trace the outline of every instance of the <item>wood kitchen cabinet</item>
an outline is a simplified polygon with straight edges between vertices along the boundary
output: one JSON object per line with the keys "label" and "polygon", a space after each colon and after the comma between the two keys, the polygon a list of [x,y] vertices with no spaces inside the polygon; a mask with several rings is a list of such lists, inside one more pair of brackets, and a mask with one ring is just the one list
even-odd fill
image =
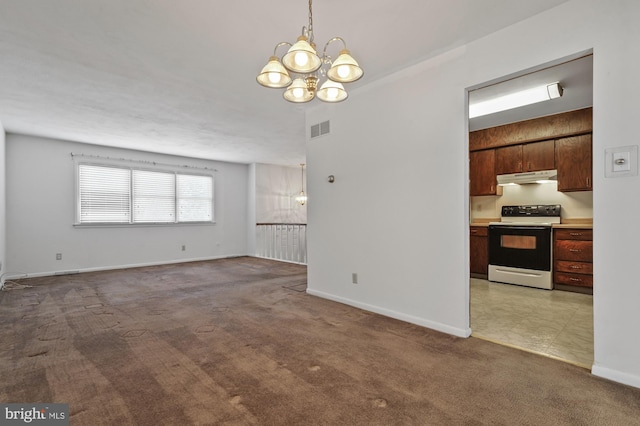
{"label": "wood kitchen cabinet", "polygon": [[554,229],[554,282],[558,288],[578,288],[587,289],[592,291],[593,283],[593,244],[592,237],[593,233],[592,229],[566,228],[568,229]]}
{"label": "wood kitchen cabinet", "polygon": [[523,171],[529,171],[552,170],[556,168],[555,161],[555,141],[551,140],[525,144],[523,146]]}
{"label": "wood kitchen cabinet", "polygon": [[558,191],[588,191],[592,190],[592,139],[591,134],[586,134],[559,139],[555,140],[555,160],[558,173]]}
{"label": "wood kitchen cabinet", "polygon": [[495,195],[497,186],[496,184],[495,161],[495,149],[489,149],[487,150],[475,151],[469,153],[470,192],[470,196]]}
{"label": "wood kitchen cabinet", "polygon": [[591,132],[593,127],[592,118],[592,108],[577,110],[494,127],[470,132],[469,137],[469,150],[473,151],[534,142],[552,140]]}
{"label": "wood kitchen cabinet", "polygon": [[516,173],[522,172],[522,145],[513,145],[495,149],[495,171],[496,175]]}
{"label": "wood kitchen cabinet", "polygon": [[495,169],[497,175],[515,173],[555,169],[555,144],[554,140],[545,141],[495,148]]}
{"label": "wood kitchen cabinet", "polygon": [[488,226],[472,226],[470,228],[470,270],[471,276],[486,279],[488,275]]}

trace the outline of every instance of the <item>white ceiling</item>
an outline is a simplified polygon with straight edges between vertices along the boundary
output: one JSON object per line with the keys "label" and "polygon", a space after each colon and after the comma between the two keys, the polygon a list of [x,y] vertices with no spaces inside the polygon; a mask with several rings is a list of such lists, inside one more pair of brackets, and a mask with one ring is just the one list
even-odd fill
{"label": "white ceiling", "polygon": [[[258,162],[292,166],[305,161],[304,106],[284,102],[279,91],[260,87],[254,79],[279,41],[294,41],[308,21],[307,0],[236,1],[179,0],[0,0],[0,119],[6,131],[178,155],[246,163]],[[363,79],[346,87],[353,88],[367,84],[393,72],[493,32],[562,3],[568,0],[388,0],[366,1],[316,0],[313,6],[315,40],[320,51],[329,38],[340,35],[365,71]],[[328,53],[335,55],[340,45],[332,44]]]}

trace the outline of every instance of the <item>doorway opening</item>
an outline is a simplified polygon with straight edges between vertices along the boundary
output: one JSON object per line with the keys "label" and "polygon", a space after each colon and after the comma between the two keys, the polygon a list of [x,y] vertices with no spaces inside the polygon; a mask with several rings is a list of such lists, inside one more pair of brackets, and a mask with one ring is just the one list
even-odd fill
{"label": "doorway opening", "polygon": [[[470,118],[469,123],[470,198],[469,202],[470,236],[470,263],[471,267],[469,316],[472,336],[562,360],[590,369],[593,363],[593,310],[592,281],[589,268],[593,258],[566,259],[561,256],[563,244],[581,246],[572,250],[585,250],[593,244],[588,238],[593,226],[593,200],[591,146],[591,128],[581,127],[572,134],[563,130],[546,131],[556,123],[584,111],[591,118],[593,74],[593,56],[590,50],[471,88],[468,92],[470,105],[536,86],[558,82],[564,90],[560,98]],[[553,289],[549,290],[488,280],[488,228],[490,222],[500,222],[502,206],[553,205],[562,205],[561,224],[553,226],[552,247],[557,248],[551,258]],[[543,154],[547,159],[545,165],[530,170],[542,170],[550,167],[559,169],[557,181],[543,184],[518,185],[499,187],[495,176],[510,173],[525,172],[526,164],[531,165],[529,159]],[[590,174],[584,184],[575,186],[567,185],[569,178],[564,170],[582,167]],[[566,163],[568,145],[572,145],[581,155],[582,164],[572,165]],[[542,143],[547,154],[539,153]]]}

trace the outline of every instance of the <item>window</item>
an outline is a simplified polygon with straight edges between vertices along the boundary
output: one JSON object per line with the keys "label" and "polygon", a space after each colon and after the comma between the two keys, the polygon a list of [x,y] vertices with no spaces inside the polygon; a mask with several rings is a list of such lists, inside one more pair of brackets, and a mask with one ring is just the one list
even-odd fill
{"label": "window", "polygon": [[126,169],[80,165],[79,170],[79,207],[80,211],[79,222],[84,223],[110,222],[117,223],[129,223],[131,218],[130,211],[130,171]]}
{"label": "window", "polygon": [[79,224],[94,224],[103,223],[124,224],[206,222],[213,222],[213,177],[209,175],[185,174],[168,171],[157,171],[88,164],[78,164],[78,200],[77,211]]}
{"label": "window", "polygon": [[177,212],[178,222],[192,222],[205,220],[212,221],[213,215],[211,196],[213,190],[212,186],[213,182],[210,176],[177,174]]}
{"label": "window", "polygon": [[132,198],[133,210],[133,222],[138,223],[168,223],[175,222],[175,175],[171,173],[158,172],[139,170],[132,170],[133,186],[133,194]]}

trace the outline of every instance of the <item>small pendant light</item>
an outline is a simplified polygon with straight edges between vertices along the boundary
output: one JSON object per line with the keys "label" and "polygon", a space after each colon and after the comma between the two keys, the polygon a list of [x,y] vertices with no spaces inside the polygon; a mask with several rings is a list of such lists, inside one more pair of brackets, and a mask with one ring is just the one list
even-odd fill
{"label": "small pendant light", "polygon": [[306,201],[307,201],[307,197],[304,191],[304,163],[301,164],[301,191],[297,197],[296,196],[296,201],[301,205],[305,205]]}

